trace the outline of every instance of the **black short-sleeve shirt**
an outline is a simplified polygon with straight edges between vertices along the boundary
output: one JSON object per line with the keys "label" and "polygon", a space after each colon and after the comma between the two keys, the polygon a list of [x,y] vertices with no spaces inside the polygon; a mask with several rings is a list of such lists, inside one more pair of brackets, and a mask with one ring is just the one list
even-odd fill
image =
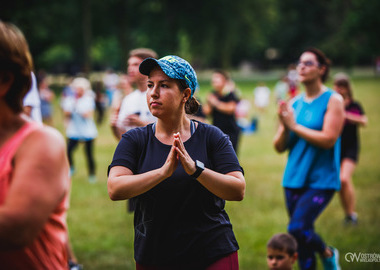
{"label": "black short-sleeve shirt", "polygon": [[[228,135],[232,134],[236,134],[240,132],[240,129],[236,121],[235,114],[227,114],[218,110],[215,107],[212,112],[213,124],[214,125],[221,129],[222,131]],[[234,102],[238,103],[239,99],[234,91],[231,92],[223,96],[219,96],[216,92],[213,92],[215,96],[217,96],[219,101],[226,102],[234,101]]]}
{"label": "black short-sleeve shirt", "polygon": [[[344,126],[341,136],[341,159],[346,158],[350,158],[357,162],[360,149],[360,143],[359,138],[358,125],[347,120],[346,119]],[[345,107],[345,111],[354,114],[360,115],[364,115],[365,113],[360,103],[356,102],[357,101],[353,101]]]}
{"label": "black short-sleeve shirt", "polygon": [[[135,234],[135,259],[139,264],[148,265],[163,265],[183,263],[190,261],[209,261],[235,251],[239,249],[228,215],[224,209],[225,201],[211,193],[195,179],[187,175],[179,161],[178,166],[173,175],[145,193],[134,198],[136,205],[134,220]],[[163,144],[155,137],[151,124],[145,127],[133,129],[124,134],[116,149],[110,168],[114,166],[123,166],[129,168],[135,174],[147,172],[161,167],[164,163],[172,146]],[[198,122],[198,126],[193,135],[184,143],[185,147],[192,159],[202,161],[206,167],[224,174],[233,171],[242,171],[232,145],[227,136],[216,127]]]}

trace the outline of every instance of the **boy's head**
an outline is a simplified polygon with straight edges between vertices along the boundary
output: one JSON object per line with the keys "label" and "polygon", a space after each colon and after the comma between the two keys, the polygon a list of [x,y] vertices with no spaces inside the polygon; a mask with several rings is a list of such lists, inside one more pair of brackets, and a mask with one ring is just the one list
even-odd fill
{"label": "boy's head", "polygon": [[285,233],[280,233],[275,235],[267,242],[267,263],[270,270],[291,270],[298,256],[297,249],[297,243],[294,237],[289,234]]}

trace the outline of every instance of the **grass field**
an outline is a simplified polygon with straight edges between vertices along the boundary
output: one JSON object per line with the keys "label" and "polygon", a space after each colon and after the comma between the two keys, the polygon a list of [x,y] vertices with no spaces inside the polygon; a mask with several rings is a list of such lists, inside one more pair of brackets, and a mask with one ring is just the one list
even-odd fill
{"label": "grass field", "polygon": [[[74,155],[77,171],[72,180],[71,205],[68,216],[68,221],[71,241],[78,260],[87,269],[134,269],[133,248],[133,215],[126,213],[126,202],[112,202],[108,197],[106,183],[107,167],[111,161],[117,143],[111,133],[107,120],[99,127],[99,135],[96,141],[97,183],[91,185],[87,180],[87,172],[84,159],[84,150],[81,145]],[[240,270],[256,269],[266,269],[266,242],[274,233],[286,231],[288,219],[286,213],[281,185],[282,174],[286,161],[286,154],[279,155],[273,150],[272,141],[276,128],[274,100],[267,112],[259,117],[259,127],[256,133],[243,136],[240,144],[239,159],[244,169],[247,185],[245,199],[241,202],[227,202],[227,209],[240,247],[239,254]],[[357,227],[347,227],[342,226],[343,212],[337,195],[317,221],[316,229],[328,244],[337,247],[341,253],[340,261],[343,269],[380,269],[380,263],[348,262],[344,258],[346,253],[373,253],[380,254],[380,161],[380,149],[379,145],[380,125],[375,124],[380,122],[380,78],[370,77],[356,77],[354,81],[354,97],[361,102],[369,118],[369,125],[361,130],[362,147],[359,165],[354,176],[358,202],[357,206],[360,222]],[[244,97],[252,101],[252,90],[258,81],[245,80],[236,82]],[[55,123],[58,129],[62,131],[62,116],[57,109],[55,115]],[[210,88],[208,83],[202,83],[201,99]],[[274,81],[268,81],[268,86],[273,87]],[[256,114],[252,110],[252,116]]]}

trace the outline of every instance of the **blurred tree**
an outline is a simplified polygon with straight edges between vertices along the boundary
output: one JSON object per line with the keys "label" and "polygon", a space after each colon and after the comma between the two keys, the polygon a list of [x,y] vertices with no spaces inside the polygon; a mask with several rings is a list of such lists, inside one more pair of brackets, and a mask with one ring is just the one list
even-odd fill
{"label": "blurred tree", "polygon": [[231,1],[227,0],[189,1],[165,0],[81,0],[52,1],[34,0],[16,0],[5,2],[0,11],[0,18],[5,21],[11,21],[23,30],[28,40],[37,68],[47,68],[51,71],[74,73],[109,67],[119,70],[125,70],[127,55],[130,49],[138,47],[148,47],[157,51],[160,56],[171,54],[179,54],[188,59],[198,67],[216,67],[229,68],[238,66],[242,61],[248,61],[262,67],[268,67],[269,61],[264,54],[268,48],[276,48],[279,52],[278,57],[270,62],[285,65],[293,61],[305,47],[312,46],[321,48],[333,61],[335,65],[345,65],[370,64],[373,58],[380,55],[380,36],[377,32],[380,25],[380,18],[377,14],[380,9],[380,1],[348,0],[286,0],[247,0]]}

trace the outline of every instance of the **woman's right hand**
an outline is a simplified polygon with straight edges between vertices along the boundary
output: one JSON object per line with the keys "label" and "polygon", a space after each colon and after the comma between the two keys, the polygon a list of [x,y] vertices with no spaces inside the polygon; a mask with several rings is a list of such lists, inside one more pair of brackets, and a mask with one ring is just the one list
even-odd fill
{"label": "woman's right hand", "polygon": [[171,148],[171,149],[164,164],[161,168],[162,172],[162,175],[166,178],[170,177],[173,174],[177,167],[178,163],[178,157],[175,148],[177,148],[173,145]]}

